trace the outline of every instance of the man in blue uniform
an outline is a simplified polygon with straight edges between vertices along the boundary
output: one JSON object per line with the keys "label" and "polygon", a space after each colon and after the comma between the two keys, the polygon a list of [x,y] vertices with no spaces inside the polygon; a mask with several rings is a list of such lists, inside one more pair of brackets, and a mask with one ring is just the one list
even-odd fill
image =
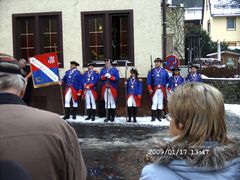
{"label": "man in blue uniform", "polygon": [[133,114],[133,122],[138,122],[136,121],[137,111],[137,107],[140,107],[140,102],[142,95],[142,79],[139,79],[138,76],[139,75],[137,70],[132,68],[130,71],[131,75],[130,79],[129,77],[126,83],[127,85],[127,97],[128,115],[128,121],[126,122],[131,122],[131,118]]}
{"label": "man in blue uniform", "polygon": [[167,87],[169,92],[175,91],[174,90],[175,88],[180,85],[184,83],[184,78],[180,75],[180,71],[182,71],[177,67],[178,68],[174,68],[172,71],[172,76],[169,78],[169,82]]}
{"label": "man in blue uniform", "polygon": [[148,72],[147,79],[148,90],[150,94],[152,97],[152,108],[151,106],[152,112],[152,120],[150,121],[155,121],[156,116],[160,122],[162,117],[164,117],[163,106],[164,98],[166,98],[166,86],[169,80],[169,76],[167,71],[163,68],[162,67],[163,60],[159,58],[154,59],[155,67]]}
{"label": "man in blue uniform", "polygon": [[191,72],[187,75],[186,80],[186,81],[191,82],[202,82],[201,75],[197,73],[198,67],[197,65],[192,65],[191,68]]}
{"label": "man in blue uniform", "polygon": [[101,90],[102,96],[102,100],[104,97],[105,105],[105,109],[107,109],[107,117],[109,117],[104,120],[106,122],[110,121],[113,122],[115,118],[116,104],[117,93],[117,89],[119,78],[119,72],[116,68],[112,66],[113,60],[107,58],[103,61],[105,62],[105,67],[100,71],[100,75],[102,82]]}
{"label": "man in blue uniform", "polygon": [[76,119],[76,113],[78,105],[78,96],[81,96],[83,87],[82,86],[82,76],[79,70],[77,70],[77,66],[79,66],[79,64],[75,61],[71,61],[70,64],[70,70],[66,71],[64,76],[61,82],[61,84],[65,84],[66,88],[65,89],[65,117],[64,115],[63,119],[69,119],[70,117],[70,102],[72,98],[73,108],[73,119]]}
{"label": "man in blue uniform", "polygon": [[88,69],[83,75],[83,83],[84,87],[83,98],[85,98],[85,104],[87,111],[87,118],[84,120],[90,120],[90,118],[93,122],[95,120],[96,110],[97,91],[97,84],[100,78],[99,73],[93,69],[93,65],[95,65],[95,63],[88,63],[87,65]]}

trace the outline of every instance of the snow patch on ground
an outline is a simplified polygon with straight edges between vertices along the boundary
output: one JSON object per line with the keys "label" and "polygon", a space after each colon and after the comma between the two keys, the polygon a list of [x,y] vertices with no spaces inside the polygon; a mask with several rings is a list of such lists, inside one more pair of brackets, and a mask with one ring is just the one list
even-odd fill
{"label": "snow patch on ground", "polygon": [[239,81],[240,79],[240,78],[214,78],[208,77],[204,75],[201,75],[202,79],[216,80],[235,80]]}
{"label": "snow patch on ground", "polygon": [[[128,126],[141,125],[160,126],[169,126],[170,124],[170,122],[163,118],[161,122],[157,120],[153,122],[151,122],[151,117],[147,116],[148,117],[137,117],[137,121],[136,123],[132,122],[126,122],[126,118],[124,117],[116,117],[114,122],[110,122],[110,120],[108,123],[104,122],[104,119],[106,118],[102,118],[96,117],[95,121],[87,120],[84,119],[88,116],[77,116],[77,118],[78,119],[74,120],[71,118],[66,121],[70,122],[75,123],[80,123],[87,124],[85,123],[96,124],[108,124],[117,125],[119,124]],[[240,105],[238,104],[225,104],[225,111],[235,114],[236,116],[240,116]]]}
{"label": "snow patch on ground", "polygon": [[225,111],[231,112],[232,113],[236,115],[236,116],[240,116],[240,105],[238,104],[225,104]]}
{"label": "snow patch on ground", "polygon": [[[114,122],[112,122],[108,121],[108,124],[118,124],[135,125],[143,125],[160,126],[169,126],[170,124],[170,122],[163,118],[161,122],[157,120],[153,122],[151,122],[151,117],[137,117],[137,121],[136,123],[132,122],[126,122],[126,118],[124,117],[116,117]],[[104,121],[105,118],[102,118],[96,117],[95,121],[87,120],[84,119],[88,116],[77,116],[77,118],[76,120],[70,119],[66,121],[77,123],[82,123],[103,124],[107,124]]]}

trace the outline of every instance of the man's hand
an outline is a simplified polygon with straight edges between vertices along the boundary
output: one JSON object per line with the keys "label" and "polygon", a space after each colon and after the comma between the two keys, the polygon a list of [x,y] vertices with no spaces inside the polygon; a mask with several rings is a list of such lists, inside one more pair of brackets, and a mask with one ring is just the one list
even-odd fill
{"label": "man's hand", "polygon": [[153,90],[151,88],[149,91],[150,94],[153,94]]}
{"label": "man's hand", "polygon": [[63,84],[62,81],[59,81],[59,85],[61,86]]}

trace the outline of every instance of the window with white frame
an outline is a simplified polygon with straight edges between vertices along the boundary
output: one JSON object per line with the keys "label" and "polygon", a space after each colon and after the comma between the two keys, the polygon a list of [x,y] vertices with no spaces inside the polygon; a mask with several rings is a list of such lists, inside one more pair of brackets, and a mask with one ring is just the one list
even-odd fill
{"label": "window with white frame", "polygon": [[236,18],[234,17],[227,17],[227,30],[235,30],[236,28]]}

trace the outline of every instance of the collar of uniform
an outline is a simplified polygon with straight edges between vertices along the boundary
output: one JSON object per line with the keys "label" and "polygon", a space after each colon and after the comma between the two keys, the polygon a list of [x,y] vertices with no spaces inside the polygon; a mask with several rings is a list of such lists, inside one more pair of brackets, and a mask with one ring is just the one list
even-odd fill
{"label": "collar of uniform", "polygon": [[0,93],[0,104],[17,104],[26,105],[22,99],[16,95],[11,93]]}
{"label": "collar of uniform", "polygon": [[110,66],[105,68],[108,70],[109,70],[113,68],[113,66]]}
{"label": "collar of uniform", "polygon": [[69,71],[72,73],[76,70],[78,69],[76,68],[72,69]]}

